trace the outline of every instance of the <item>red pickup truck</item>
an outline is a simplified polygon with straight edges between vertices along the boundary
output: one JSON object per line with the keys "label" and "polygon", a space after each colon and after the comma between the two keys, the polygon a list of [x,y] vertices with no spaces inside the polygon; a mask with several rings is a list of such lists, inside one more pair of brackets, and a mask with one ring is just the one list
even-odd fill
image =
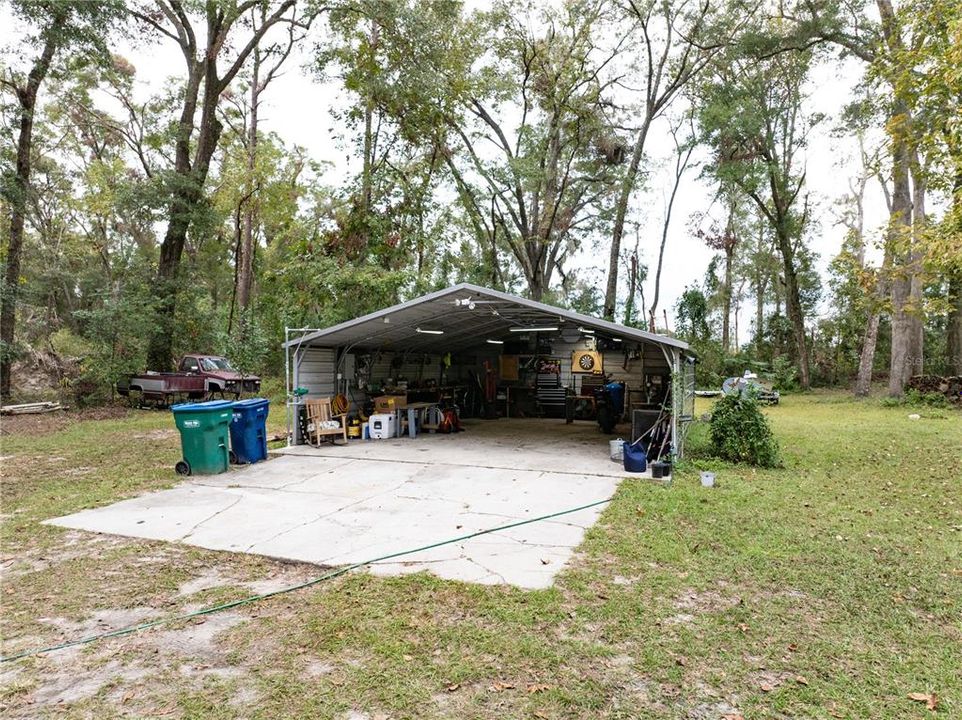
{"label": "red pickup truck", "polygon": [[130,376],[117,383],[117,390],[120,395],[129,397],[141,404],[154,404],[167,405],[180,400],[200,400],[209,399],[216,395],[222,397],[233,395],[236,399],[243,393],[256,393],[260,391],[261,379],[256,376],[243,374],[234,369],[226,358],[213,355],[189,354],[182,358],[176,372],[148,372]]}

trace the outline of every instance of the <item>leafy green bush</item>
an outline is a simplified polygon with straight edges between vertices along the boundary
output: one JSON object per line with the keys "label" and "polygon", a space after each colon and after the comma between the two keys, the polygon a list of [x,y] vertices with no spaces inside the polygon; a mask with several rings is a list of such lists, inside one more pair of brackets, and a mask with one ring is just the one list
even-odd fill
{"label": "leafy green bush", "polygon": [[766,418],[759,408],[756,398],[748,394],[732,394],[723,397],[713,406],[710,424],[710,434],[712,449],[715,456],[728,461],[769,468],[781,465],[777,441],[771,431]]}
{"label": "leafy green bush", "polygon": [[771,375],[773,387],[781,393],[796,391],[800,388],[798,377],[798,370],[794,363],[786,356],[778,356],[773,359],[771,365]]}
{"label": "leafy green bush", "polygon": [[880,404],[884,407],[922,407],[945,408],[949,406],[948,398],[941,393],[935,392],[923,393],[913,388],[909,388],[902,397],[885,397],[880,400]]}

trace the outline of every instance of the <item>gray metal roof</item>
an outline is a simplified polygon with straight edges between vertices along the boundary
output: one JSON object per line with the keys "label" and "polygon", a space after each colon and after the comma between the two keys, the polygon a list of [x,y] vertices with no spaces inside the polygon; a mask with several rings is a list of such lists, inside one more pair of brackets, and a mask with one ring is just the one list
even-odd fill
{"label": "gray metal roof", "polygon": [[[487,339],[506,340],[515,335],[510,329],[543,326],[589,328],[601,336],[634,340],[685,349],[689,346],[681,340],[651,333],[473,284],[461,283],[288,341],[287,346],[306,347],[347,347],[361,349],[393,349],[424,352],[447,352],[484,344]],[[423,330],[440,330],[444,334],[428,334]]]}

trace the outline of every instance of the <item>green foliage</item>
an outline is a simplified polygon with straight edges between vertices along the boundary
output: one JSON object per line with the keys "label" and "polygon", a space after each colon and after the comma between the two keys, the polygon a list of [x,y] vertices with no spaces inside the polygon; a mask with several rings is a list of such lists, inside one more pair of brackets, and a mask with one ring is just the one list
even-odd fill
{"label": "green foliage", "polygon": [[675,317],[679,335],[689,341],[706,341],[709,337],[711,330],[708,321],[709,310],[708,301],[703,291],[696,286],[688,286],[677,302],[675,308]]}
{"label": "green foliage", "polygon": [[949,402],[944,394],[937,392],[924,393],[910,387],[901,398],[890,397],[882,398],[879,402],[885,407],[918,407],[945,408],[949,407]]}
{"label": "green foliage", "polygon": [[790,392],[799,390],[798,373],[797,368],[787,356],[776,356],[771,363],[771,378],[773,383],[773,387],[780,392]]}
{"label": "green foliage", "polygon": [[766,417],[761,411],[755,398],[748,393],[725,395],[713,405],[710,426],[710,434],[712,450],[717,457],[731,462],[742,463],[767,468],[780,467],[779,449],[777,441],[770,428]]}
{"label": "green foliage", "polygon": [[92,347],[90,342],[85,338],[80,336],[69,329],[65,327],[52,333],[49,338],[50,345],[56,354],[62,357],[68,357],[72,358],[89,356],[92,352]]}

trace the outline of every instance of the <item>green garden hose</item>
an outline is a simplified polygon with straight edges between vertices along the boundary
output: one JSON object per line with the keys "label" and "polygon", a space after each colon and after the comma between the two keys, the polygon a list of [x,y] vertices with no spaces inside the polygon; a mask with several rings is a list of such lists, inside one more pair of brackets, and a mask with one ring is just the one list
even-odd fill
{"label": "green garden hose", "polygon": [[44,654],[109,638],[123,636],[162,625],[186,620],[249,604],[272,597],[284,594],[316,585],[365,566],[459,542],[480,536],[562,516],[608,503],[612,499],[604,499],[580,506],[479,531],[415,548],[392,553],[332,570],[316,578],[296,585],[186,613],[137,624],[43,648],[37,648],[6,656],[0,657],[0,664],[28,657]]}

